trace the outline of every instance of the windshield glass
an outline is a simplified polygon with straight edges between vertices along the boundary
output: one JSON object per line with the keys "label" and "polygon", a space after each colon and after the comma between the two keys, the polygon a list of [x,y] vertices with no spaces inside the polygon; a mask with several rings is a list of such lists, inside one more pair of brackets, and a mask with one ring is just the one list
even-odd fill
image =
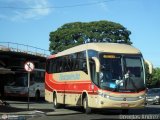
{"label": "windshield glass", "polygon": [[136,92],[145,88],[144,79],[144,73],[143,69],[141,56],[121,55],[116,55],[100,54],[101,71],[100,74],[100,87],[103,89],[120,92]]}
{"label": "windshield glass", "polygon": [[152,88],[154,89],[149,89],[147,93],[147,95],[160,95],[160,88]]}
{"label": "windshield glass", "polygon": [[21,77],[17,77],[15,80],[15,82],[14,86],[23,86],[23,87],[27,86],[27,76],[19,76]]}
{"label": "windshield glass", "polygon": [[10,81],[8,81],[7,85],[10,86],[14,86],[23,87],[27,86],[27,80],[28,82],[27,74],[18,74],[14,75]]}

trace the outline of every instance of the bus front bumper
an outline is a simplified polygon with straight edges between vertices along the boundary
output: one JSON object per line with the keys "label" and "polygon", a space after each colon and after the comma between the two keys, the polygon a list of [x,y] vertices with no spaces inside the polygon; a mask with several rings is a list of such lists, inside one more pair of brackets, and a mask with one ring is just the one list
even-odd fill
{"label": "bus front bumper", "polygon": [[98,108],[104,108],[119,109],[134,109],[138,108],[136,109],[140,108],[144,108],[145,106],[145,99],[143,98],[138,100],[132,101],[128,101],[124,99],[123,101],[119,101],[108,99],[110,98],[105,98],[101,97],[101,99],[98,99],[94,102],[96,102],[96,105],[93,107]]}

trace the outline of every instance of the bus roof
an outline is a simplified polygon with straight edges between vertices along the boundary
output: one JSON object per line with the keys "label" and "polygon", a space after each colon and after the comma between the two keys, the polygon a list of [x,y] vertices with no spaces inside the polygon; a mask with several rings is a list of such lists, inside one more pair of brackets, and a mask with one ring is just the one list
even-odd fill
{"label": "bus roof", "polygon": [[48,58],[63,56],[63,55],[67,55],[73,53],[80,52],[86,50],[94,50],[100,52],[116,53],[129,54],[141,54],[140,50],[139,50],[134,47],[130,45],[117,43],[86,43],[88,44],[84,44],[73,47],[58,53],[54,55],[52,55]]}

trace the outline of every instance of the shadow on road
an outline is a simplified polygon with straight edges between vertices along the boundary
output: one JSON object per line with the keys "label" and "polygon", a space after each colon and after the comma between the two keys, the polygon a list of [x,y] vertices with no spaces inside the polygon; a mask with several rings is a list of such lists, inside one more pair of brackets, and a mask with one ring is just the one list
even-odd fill
{"label": "shadow on road", "polygon": [[2,113],[4,113],[8,112],[6,113],[16,112],[27,111],[27,109],[13,108],[15,107],[5,106],[0,106],[0,112]]}
{"label": "shadow on road", "polygon": [[[159,114],[160,112],[160,108],[155,106],[151,106],[153,107],[148,107],[141,109],[130,109],[128,113],[127,114],[128,115],[140,115],[144,114],[142,115],[155,114]],[[122,110],[118,110],[104,109],[92,109],[92,114],[108,115],[126,115],[126,114],[122,114]],[[65,109],[67,109],[79,112],[84,113],[84,111],[82,107],[76,107],[66,106]]]}
{"label": "shadow on road", "polygon": [[42,109],[30,108],[29,110],[26,108],[20,108],[8,106],[0,106],[0,113],[14,113],[19,112],[23,113],[23,112],[36,110],[46,112],[51,112],[54,110],[52,109]]}

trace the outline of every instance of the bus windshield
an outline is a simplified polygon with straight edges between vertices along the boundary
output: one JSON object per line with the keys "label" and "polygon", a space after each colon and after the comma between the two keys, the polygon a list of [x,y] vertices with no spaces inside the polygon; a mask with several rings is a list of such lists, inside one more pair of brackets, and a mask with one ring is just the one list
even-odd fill
{"label": "bus windshield", "polygon": [[104,54],[100,54],[100,62],[101,66],[100,77],[100,86],[102,89],[114,91],[119,92],[137,92],[141,90],[145,89],[144,74],[144,72],[142,62],[142,57],[139,55],[135,56],[131,55],[118,55]]}
{"label": "bus windshield", "polygon": [[28,81],[27,74],[16,74],[15,77],[14,75],[10,81],[8,81],[7,86],[13,86],[22,87],[26,87],[28,83],[26,82]]}
{"label": "bus windshield", "polygon": [[26,87],[27,85],[27,76],[20,76],[15,79],[15,83],[14,86],[19,86]]}

